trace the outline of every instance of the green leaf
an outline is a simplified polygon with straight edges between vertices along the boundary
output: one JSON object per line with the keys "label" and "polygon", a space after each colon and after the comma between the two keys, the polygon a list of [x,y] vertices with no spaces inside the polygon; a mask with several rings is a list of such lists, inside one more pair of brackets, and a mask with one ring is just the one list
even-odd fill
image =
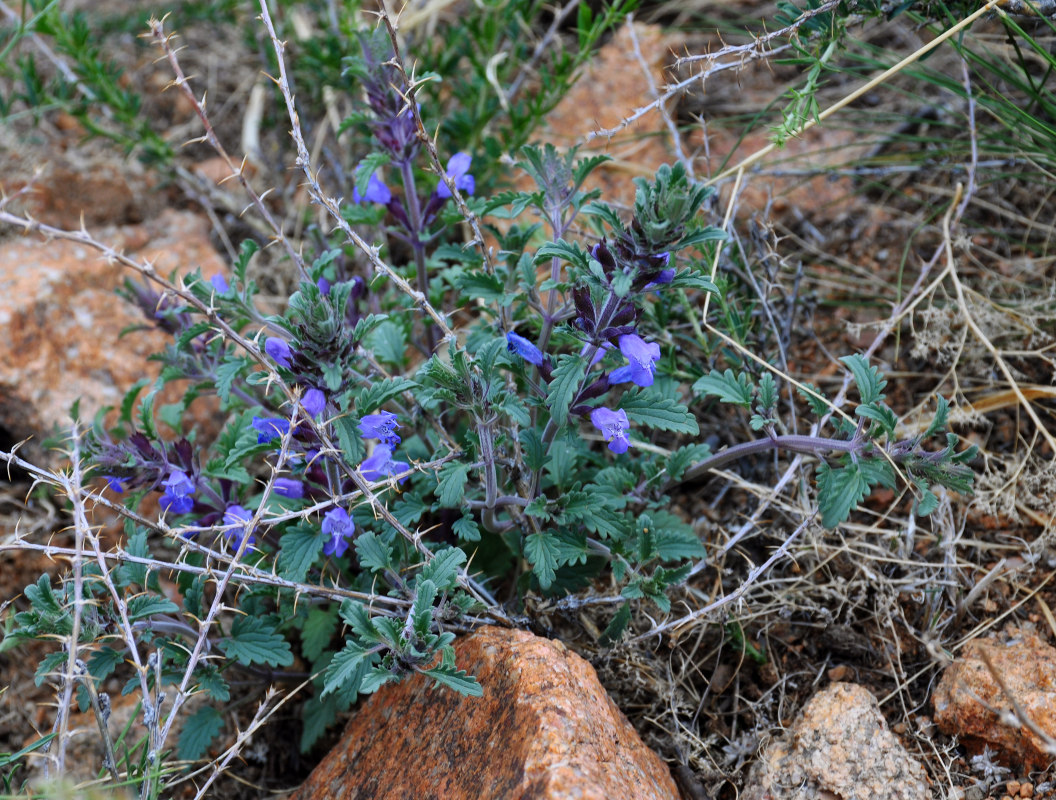
{"label": "green leaf", "polygon": [[230,690],[228,685],[217,668],[211,665],[196,670],[195,675],[200,689],[205,691],[216,701],[224,703],[230,701]]}
{"label": "green leaf", "polygon": [[586,369],[586,362],[577,356],[565,354],[558,357],[558,364],[553,372],[547,395],[547,404],[550,409],[553,422],[558,426],[562,426],[567,422],[569,406],[578,390],[584,377]]}
{"label": "green leaf", "polygon": [[883,389],[887,385],[877,367],[869,367],[867,359],[860,355],[852,355],[840,358],[839,361],[844,364],[851,373],[859,392],[861,403],[866,404],[874,403],[884,398]]}
{"label": "green leaf", "polygon": [[463,292],[464,296],[470,299],[480,299],[490,302],[502,301],[504,294],[504,290],[501,282],[496,276],[476,271],[471,272],[467,271],[460,275],[455,281],[456,286]]}
{"label": "green leaf", "polygon": [[541,264],[555,257],[568,262],[583,269],[587,266],[587,254],[578,243],[570,243],[560,239],[559,240],[545,244],[537,250],[534,260],[535,264]]}
{"label": "green leaf", "polygon": [[828,412],[829,408],[824,395],[814,384],[808,382],[803,384],[803,388],[796,387],[798,392],[808,403],[813,413],[818,416],[821,416]]}
{"label": "green leaf", "polygon": [[426,580],[430,581],[442,590],[446,591],[456,587],[459,570],[468,560],[466,553],[456,547],[447,547],[436,552],[433,557],[423,566],[419,575],[419,581]]}
{"label": "green leaf", "polygon": [[328,646],[337,628],[338,619],[333,609],[316,606],[310,609],[301,629],[301,652],[310,662],[315,662]]}
{"label": "green leaf", "polygon": [[556,575],[556,568],[558,564],[559,548],[555,538],[551,533],[531,533],[526,538],[524,548],[525,556],[532,567],[534,573],[543,589],[548,589],[553,582]]}
{"label": "green leaf", "polygon": [[483,689],[475,677],[469,675],[466,671],[443,666],[421,671],[423,674],[434,679],[440,684],[455,691],[464,696],[479,697],[483,696]]}
{"label": "green leaf", "polygon": [[634,389],[623,393],[619,406],[626,412],[629,419],[637,425],[678,433],[696,435],[700,432],[698,422],[685,406],[672,399],[660,395],[658,391]]}
{"label": "green leaf", "polygon": [[695,382],[692,388],[695,394],[702,396],[713,395],[718,397],[720,401],[750,408],[752,396],[752,387],[748,377],[745,373],[735,374],[732,369],[727,369],[724,373],[720,373],[716,370],[712,370],[710,374],[702,377]]}
{"label": "green leaf", "polygon": [[471,465],[449,462],[440,469],[437,497],[441,507],[446,508],[458,508],[462,505],[465,494],[465,489],[469,473],[472,468]]}
{"label": "green leaf", "polygon": [[293,656],[289,644],[282,635],[275,630],[273,625],[260,617],[238,616],[232,624],[231,636],[220,641],[219,645],[226,655],[247,666],[257,663],[267,664],[271,666],[290,666],[293,662]]}
{"label": "green leaf", "polygon": [[760,413],[766,413],[772,411],[775,407],[777,402],[778,396],[776,384],[773,376],[770,372],[766,372],[762,377],[758,385],[759,397]]}
{"label": "green leaf", "polygon": [[356,408],[360,415],[374,412],[390,400],[418,387],[418,383],[413,380],[402,377],[393,377],[374,382],[364,391],[359,395]]}
{"label": "green leaf", "polygon": [[433,606],[437,593],[436,585],[432,581],[419,579],[416,584],[414,601],[409,614],[409,620],[415,633],[420,637],[424,637],[428,635],[432,622]]}
{"label": "green leaf", "polygon": [[925,439],[945,429],[948,422],[949,412],[950,407],[948,401],[939,394],[936,398],[937,409],[931,422],[922,437]]}
{"label": "green leaf", "polygon": [[392,559],[393,555],[390,546],[373,532],[367,532],[356,538],[354,545],[359,563],[361,567],[374,573],[386,570],[394,570]]}
{"label": "green leaf", "polygon": [[402,370],[406,359],[406,333],[402,327],[390,319],[385,321],[378,326],[365,338],[364,343],[376,356],[381,362],[389,364]]}
{"label": "green leaf", "polygon": [[478,542],[482,539],[480,529],[475,520],[468,516],[464,516],[454,523],[453,530],[461,542]]}
{"label": "green leaf", "polygon": [[341,450],[342,456],[346,464],[355,468],[362,462],[366,452],[364,443],[359,434],[357,427],[357,421],[345,413],[334,418],[332,422],[334,431],[337,437],[337,443]]}
{"label": "green leaf", "polygon": [[334,656],[324,673],[324,687],[320,697],[325,696],[340,689],[346,690],[353,685],[361,686],[366,671],[370,666],[373,653],[352,640],[347,640],[344,648]]}
{"label": "green leaf", "polygon": [[177,754],[179,759],[185,761],[196,761],[204,756],[213,740],[220,732],[224,724],[223,717],[217,709],[211,706],[203,706],[194,713],[184,719],[182,729],[179,737]]}
{"label": "green leaf", "polygon": [[309,569],[322,550],[324,538],[320,527],[301,524],[288,530],[279,540],[280,550],[277,563],[277,570],[280,578],[299,583],[304,581]]}
{"label": "green leaf", "polygon": [[888,437],[894,437],[896,427],[898,423],[898,418],[891,409],[881,402],[875,402],[867,404],[860,404],[855,410],[856,415],[877,422]]}
{"label": "green leaf", "polygon": [[822,525],[827,528],[834,528],[848,518],[850,511],[860,503],[869,492],[870,485],[856,463],[844,467],[834,468],[824,462],[819,465],[817,478],[819,499],[819,509],[822,515]]}
{"label": "green leaf", "polygon": [[600,642],[603,646],[610,646],[619,640],[629,624],[631,619],[631,615],[630,604],[625,602],[621,606],[601,635]]}
{"label": "green leaf", "polygon": [[146,594],[141,594],[130,598],[127,605],[128,620],[133,621],[158,614],[179,612],[179,607],[175,603],[162,596]]}

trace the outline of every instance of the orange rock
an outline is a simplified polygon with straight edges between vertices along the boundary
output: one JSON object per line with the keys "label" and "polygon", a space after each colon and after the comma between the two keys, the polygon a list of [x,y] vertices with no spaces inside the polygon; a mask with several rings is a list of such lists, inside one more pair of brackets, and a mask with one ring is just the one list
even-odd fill
{"label": "orange rock", "polygon": [[788,735],[774,742],[752,769],[742,797],[746,800],[813,800],[826,797],[865,798],[872,800],[923,800],[930,797],[925,770],[906,750],[888,729],[874,696],[864,687],[849,683],[834,683],[814,696],[804,709]]}
{"label": "orange rock", "polygon": [[[156,376],[159,366],[146,357],[161,350],[172,339],[154,328],[120,335],[125,328],[147,323],[140,311],[113,293],[132,274],[116,263],[108,263],[95,250],[76,242],[23,237],[0,243],[0,335],[5,343],[0,360],[0,425],[15,441],[50,433],[54,427],[65,428],[69,423],[69,410],[74,401],[81,397],[81,418],[89,421],[101,406],[118,406],[126,390],[139,378]],[[141,226],[128,226],[97,237],[142,260],[153,261],[161,274],[175,269],[184,274],[199,266],[207,277],[227,269],[210,243],[208,222],[188,212],[169,211]],[[177,401],[181,389],[173,384],[159,403]],[[22,455],[38,463],[47,455],[31,446]]]}
{"label": "orange rock", "polygon": [[598,682],[594,668],[559,642],[538,638],[526,632],[487,627],[456,642],[458,666],[476,676],[484,688],[483,698],[465,698],[418,675],[378,691],[352,718],[339,745],[321,763],[294,796],[295,800],[323,800],[327,798],[390,800],[408,798],[447,800],[577,798],[584,800],[679,798],[679,793],[664,762],[644,744]]}
{"label": "orange rock", "polygon": [[963,656],[945,670],[933,696],[936,723],[945,734],[956,735],[971,751],[981,751],[984,745],[996,750],[1010,765],[1020,765],[1027,771],[1045,768],[1054,757],[1046,751],[1044,740],[1025,726],[1011,726],[1002,721],[1000,713],[1013,711],[1013,705],[980,655],[985,655],[1027,716],[1051,737],[1056,737],[1056,650],[1032,632],[1011,628],[996,637],[970,642],[965,648]]}

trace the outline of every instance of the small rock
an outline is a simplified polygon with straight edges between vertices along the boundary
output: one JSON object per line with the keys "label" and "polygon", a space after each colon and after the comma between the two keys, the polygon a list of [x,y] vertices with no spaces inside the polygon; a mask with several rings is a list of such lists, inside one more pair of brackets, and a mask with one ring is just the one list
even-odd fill
{"label": "small rock", "polygon": [[906,750],[888,729],[873,695],[864,687],[849,683],[835,683],[815,695],[804,709],[788,735],[772,743],[760,760],[753,767],[743,794],[745,800],[808,800],[836,796],[845,800],[923,800],[929,796],[925,770]]}
{"label": "small rock", "polygon": [[1034,793],[1034,788],[1032,784],[1028,782],[1025,782],[1021,784],[1019,791],[1019,796],[1023,798],[1029,798],[1033,797]]}
{"label": "small rock", "polygon": [[[0,336],[5,343],[0,361],[0,426],[12,442],[48,434],[56,427],[67,428],[71,404],[80,397],[82,420],[91,420],[98,408],[119,405],[125,392],[138,378],[155,376],[160,368],[146,357],[163,349],[172,338],[153,328],[120,336],[124,329],[148,324],[140,309],[118,297],[114,291],[128,277],[138,277],[117,263],[109,263],[93,248],[71,241],[20,237],[0,242]],[[184,274],[199,266],[206,277],[227,270],[209,240],[208,222],[188,212],[168,211],[144,224],[115,228],[97,234],[98,239],[143,261],[153,261],[159,273],[166,275],[174,269]],[[39,464],[51,456],[33,441],[19,454]],[[179,400],[180,388],[173,383],[157,403]]]}
{"label": "small rock", "polygon": [[1046,767],[1054,757],[1047,752],[1043,739],[1024,726],[1011,726],[1002,721],[1000,712],[1012,712],[1012,704],[980,655],[987,655],[993,667],[1029,718],[1051,737],[1056,735],[1056,650],[1031,632],[1013,628],[997,636],[970,642],[966,647],[963,656],[945,670],[933,695],[936,722],[943,733],[956,736],[972,753],[981,752],[984,746],[989,746],[1011,765],[1021,766],[1025,773]]}
{"label": "small rock", "polygon": [[458,667],[476,676],[485,690],[482,698],[466,698],[417,674],[377,691],[353,716],[339,745],[321,762],[294,796],[294,800],[354,799],[478,800],[482,798],[545,798],[676,800],[680,795],[664,762],[641,741],[634,729],[606,694],[590,664],[558,642],[539,638],[526,632],[487,627],[455,643]]}

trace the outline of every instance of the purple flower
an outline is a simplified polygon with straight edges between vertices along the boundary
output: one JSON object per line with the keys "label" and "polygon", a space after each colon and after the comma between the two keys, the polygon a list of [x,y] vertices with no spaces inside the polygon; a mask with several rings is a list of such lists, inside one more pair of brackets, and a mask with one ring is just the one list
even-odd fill
{"label": "purple flower", "polygon": [[629,421],[625,411],[621,409],[614,412],[604,407],[593,409],[590,415],[591,422],[602,434],[609,443],[609,449],[615,453],[622,454],[626,452],[631,443],[628,436]]}
{"label": "purple flower", "polygon": [[321,277],[317,280],[316,284],[321,294],[325,296],[329,295],[331,287],[331,285],[325,277]]}
{"label": "purple flower", "polygon": [[210,278],[210,282],[214,289],[221,294],[225,294],[231,290],[226,280],[222,274],[216,274]]}
{"label": "purple flower", "polygon": [[655,343],[648,343],[636,334],[619,336],[619,347],[624,356],[628,359],[629,364],[613,371],[609,376],[610,383],[620,383],[630,381],[641,387],[648,387],[654,383],[655,363],[660,357],[660,347]]}
{"label": "purple flower", "polygon": [[534,344],[527,339],[513,332],[508,332],[506,335],[508,345],[507,349],[511,352],[517,353],[525,360],[537,366],[541,366],[543,362],[543,354]]}
{"label": "purple flower", "polygon": [[124,479],[115,476],[105,475],[104,477],[107,482],[109,488],[116,493],[124,493],[126,487],[124,483]]}
{"label": "purple flower", "polygon": [[375,174],[371,174],[365,193],[362,196],[354,186],[352,199],[355,204],[359,204],[365,201],[386,205],[391,201],[391,191]]}
{"label": "purple flower", "polygon": [[163,484],[165,491],[159,501],[162,508],[175,514],[183,514],[188,513],[192,510],[194,502],[192,496],[196,490],[196,486],[184,471],[173,470]]}
{"label": "purple flower", "polygon": [[274,489],[275,493],[281,496],[292,499],[301,499],[304,495],[304,486],[302,482],[298,480],[289,478],[277,478],[274,482]]}
{"label": "purple flower", "polygon": [[400,443],[401,438],[394,430],[400,427],[397,421],[397,416],[390,412],[383,411],[365,416],[360,420],[358,427],[361,433],[361,439],[377,439],[391,448]]}
{"label": "purple flower", "polygon": [[277,337],[268,337],[265,344],[265,351],[279,366],[289,368],[292,355],[291,349],[286,341]]}
{"label": "purple flower", "polygon": [[[596,351],[591,361],[589,366],[594,366],[603,359],[608,350],[613,349],[613,345],[607,341],[603,341]],[[591,345],[588,341],[583,347],[580,354],[581,357],[585,357],[591,348]]]}
{"label": "purple flower", "polygon": [[320,390],[316,388],[312,388],[307,390],[303,396],[301,401],[304,408],[313,418],[317,418],[325,411],[326,398],[325,394]]}
{"label": "purple flower", "polygon": [[[458,152],[449,160],[445,174],[452,179],[457,189],[469,195],[473,195],[475,190],[475,178],[468,173],[472,158],[468,153]],[[437,193],[440,198],[446,199],[452,196],[451,192],[446,183],[442,180],[437,187]]]}
{"label": "purple flower", "polygon": [[[362,476],[369,481],[377,481],[406,471],[410,468],[408,463],[393,460],[392,447],[383,443],[375,448],[373,454],[362,462],[360,469]],[[405,481],[407,477],[403,477],[400,482]]]}
{"label": "purple flower", "polygon": [[323,533],[328,538],[322,550],[327,556],[342,557],[347,550],[349,545],[347,540],[354,534],[355,528],[354,522],[343,508],[337,507],[325,513],[321,528]]}
{"label": "purple flower", "polygon": [[223,523],[228,526],[237,526],[224,531],[223,534],[227,539],[232,540],[234,548],[241,548],[244,539],[249,536],[248,545],[255,544],[255,536],[250,535],[246,525],[252,520],[253,513],[240,505],[234,504],[227,507],[223,516]]}
{"label": "purple flower", "polygon": [[252,426],[258,433],[257,443],[261,444],[269,442],[276,438],[286,435],[290,426],[289,420],[282,418],[260,417],[255,416],[252,422]]}

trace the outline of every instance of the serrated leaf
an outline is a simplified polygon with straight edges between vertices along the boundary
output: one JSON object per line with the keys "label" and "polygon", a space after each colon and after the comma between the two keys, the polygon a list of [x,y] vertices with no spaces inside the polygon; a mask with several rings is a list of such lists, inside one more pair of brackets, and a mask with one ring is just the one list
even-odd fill
{"label": "serrated leaf", "polygon": [[610,646],[618,640],[626,629],[631,619],[630,603],[623,603],[617,611],[613,618],[603,632],[600,638],[600,643],[604,646]]}
{"label": "serrated leaf", "polygon": [[204,756],[212,742],[222,729],[224,724],[223,717],[217,709],[211,706],[204,706],[183,720],[183,726],[179,737],[177,754],[179,759],[185,761],[196,761]]}
{"label": "serrated leaf", "polygon": [[425,637],[429,632],[432,622],[433,604],[437,594],[437,586],[430,580],[424,580],[420,578],[416,584],[414,601],[409,616],[413,630],[420,637]]}
{"label": "serrated leaf", "polygon": [[496,276],[481,272],[475,271],[471,272],[465,272],[455,280],[456,286],[462,291],[464,296],[470,299],[481,299],[487,302],[493,302],[502,300],[504,296],[504,289],[502,283]]}
{"label": "serrated leaf", "polygon": [[869,483],[862,474],[857,464],[834,468],[824,462],[819,465],[817,480],[818,484],[819,506],[822,516],[822,525],[827,528],[834,528],[848,518],[850,511],[858,505],[869,492]]}
{"label": "serrated leaf", "polygon": [[175,603],[162,596],[146,594],[140,594],[129,599],[127,603],[127,612],[130,622],[157,614],[178,612],[179,608]]}
{"label": "serrated leaf", "polygon": [[569,406],[580,387],[586,371],[586,362],[577,356],[565,354],[558,357],[558,365],[553,371],[547,394],[547,404],[551,412],[551,417],[555,425],[562,426],[567,422]]}
{"label": "serrated leaf", "polygon": [[538,431],[530,428],[525,428],[520,431],[518,436],[526,466],[533,471],[539,471],[544,467],[549,458],[546,452],[546,448]]}
{"label": "serrated leaf", "polygon": [[483,696],[483,688],[474,676],[469,675],[466,671],[448,667],[438,667],[422,671],[422,674],[434,679],[440,684],[459,693],[464,696],[479,697]]}
{"label": "serrated leaf", "polygon": [[924,439],[928,438],[944,429],[948,423],[949,411],[950,406],[947,400],[939,394],[936,398],[936,412],[931,422],[922,437]]}
{"label": "serrated leaf", "polygon": [[482,539],[480,529],[476,522],[470,517],[464,516],[454,523],[453,530],[461,542],[478,542]]}
{"label": "serrated leaf", "polygon": [[455,587],[459,571],[468,560],[467,554],[457,547],[447,547],[436,552],[433,557],[423,566],[419,575],[419,580],[429,580],[442,590],[449,590]]}
{"label": "serrated leaf", "polygon": [[693,392],[700,396],[715,395],[720,401],[750,408],[752,395],[752,386],[748,376],[743,373],[735,374],[732,369],[727,369],[723,374],[714,369],[707,376],[703,376],[693,384]]}
{"label": "serrated leaf", "polygon": [[532,533],[526,537],[524,548],[525,557],[532,566],[533,572],[544,590],[549,588],[553,582],[556,575],[557,559],[559,554],[559,550],[556,540],[550,533]]}
{"label": "serrated leaf", "polygon": [[357,468],[362,461],[366,452],[364,443],[359,434],[356,420],[346,414],[337,417],[332,420],[333,428],[337,438],[337,443],[340,448],[342,457],[347,465]]}
{"label": "serrated leaf", "polygon": [[771,411],[776,405],[778,397],[776,383],[773,376],[770,372],[766,372],[762,377],[758,385],[759,397],[759,404],[761,407],[761,413],[765,413]]}
{"label": "serrated leaf", "polygon": [[386,684],[398,680],[398,676],[388,670],[375,667],[364,672],[360,687],[360,691],[365,694],[371,694]]}
{"label": "serrated leaf", "polygon": [[332,608],[317,607],[310,608],[301,630],[301,652],[309,661],[314,662],[319,659],[323,652],[328,646],[337,628],[337,616]]}
{"label": "serrated leaf", "polygon": [[803,384],[803,388],[797,387],[797,391],[807,402],[814,414],[820,416],[824,415],[829,409],[828,403],[824,400],[824,394],[813,384],[808,382]]}
{"label": "serrated leaf", "polygon": [[394,569],[392,561],[393,555],[390,546],[373,532],[367,532],[359,536],[354,543],[358,561],[361,567],[373,573]]}
{"label": "serrated leaf", "polygon": [[365,338],[364,343],[376,356],[382,362],[393,366],[399,369],[403,368],[406,358],[407,341],[404,329],[393,320],[389,319],[380,324]]}
{"label": "serrated leaf", "polygon": [[875,402],[867,404],[860,404],[855,410],[856,415],[877,422],[889,437],[893,437],[898,423],[898,418],[891,409],[881,402]]}
{"label": "serrated leaf", "polygon": [[554,242],[548,242],[537,250],[534,259],[535,264],[541,264],[555,257],[568,262],[583,269],[587,264],[587,255],[577,243],[570,243],[560,239]]}
{"label": "serrated leaf", "polygon": [[333,692],[340,690],[348,690],[351,685],[356,684],[357,691],[364,691],[361,688],[364,676],[371,663],[372,652],[351,640],[347,640],[344,648],[334,656],[324,673],[324,686],[320,696],[324,697]]}
{"label": "serrated leaf", "polygon": [[887,384],[876,366],[870,367],[866,358],[857,354],[840,358],[839,360],[851,373],[859,392],[861,403],[866,404],[874,403],[884,398],[883,390]]}
{"label": "serrated leaf", "polygon": [[444,508],[460,508],[463,502],[468,475],[473,466],[454,462],[449,462],[440,469],[438,486],[436,492],[440,506]]}
{"label": "serrated leaf", "polygon": [[293,662],[293,656],[288,642],[265,620],[258,617],[241,616],[236,618],[232,626],[231,636],[220,640],[219,645],[227,656],[246,666],[258,663],[274,666],[290,666]]}
{"label": "serrated leaf", "polygon": [[200,689],[206,692],[215,700],[219,702],[228,702],[230,699],[230,689],[227,683],[223,678],[219,670],[209,664],[208,666],[198,669],[195,674]]}
{"label": "serrated leaf", "polygon": [[672,399],[661,396],[658,392],[647,390],[634,390],[623,393],[619,407],[625,411],[632,422],[640,426],[679,433],[695,435],[699,434],[699,426],[696,419],[685,406]]}
{"label": "serrated leaf", "polygon": [[370,413],[380,408],[386,403],[407,391],[415,389],[419,385],[412,379],[401,377],[395,377],[374,382],[359,395],[357,402],[357,411],[361,414]]}
{"label": "serrated leaf", "polygon": [[321,552],[324,542],[324,537],[320,528],[299,525],[290,529],[279,540],[280,550],[277,563],[278,574],[283,579],[299,583],[304,581],[309,569]]}

